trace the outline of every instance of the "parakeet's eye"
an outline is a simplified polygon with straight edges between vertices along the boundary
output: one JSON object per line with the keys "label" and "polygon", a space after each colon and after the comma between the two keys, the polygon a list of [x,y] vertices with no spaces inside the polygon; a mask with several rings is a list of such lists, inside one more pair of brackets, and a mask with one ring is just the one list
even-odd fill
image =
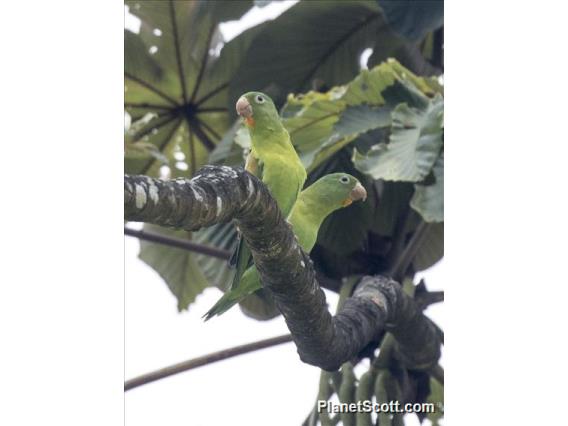
{"label": "parakeet's eye", "polygon": [[349,182],[349,178],[347,176],[343,176],[340,178],[340,182],[344,184],[350,183]]}
{"label": "parakeet's eye", "polygon": [[260,95],[256,95],[255,100],[257,103],[261,104],[265,102],[265,98],[264,97]]}

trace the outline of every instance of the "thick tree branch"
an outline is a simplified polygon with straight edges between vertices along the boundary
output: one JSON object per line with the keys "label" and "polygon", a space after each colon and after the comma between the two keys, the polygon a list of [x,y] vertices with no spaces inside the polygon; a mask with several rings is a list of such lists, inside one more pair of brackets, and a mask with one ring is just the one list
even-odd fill
{"label": "thick tree branch", "polygon": [[[126,227],[124,227],[124,234],[129,236],[167,246],[181,249],[202,254],[221,259],[228,260],[231,256],[231,252],[220,248],[198,244],[186,239],[171,237],[156,233],[143,230],[136,230]],[[334,292],[339,293],[342,283],[340,280],[329,278],[323,272],[316,269],[316,277],[320,286]]]}
{"label": "thick tree branch", "polygon": [[264,287],[271,293],[289,328],[301,359],[307,363],[332,371],[351,359],[369,343],[386,330],[395,336],[404,360],[409,368],[424,369],[430,368],[438,361],[440,341],[435,327],[423,314],[411,298],[402,292],[400,285],[387,277],[365,277],[335,317],[328,312],[324,294],[317,282],[313,265],[308,255],[301,250],[289,225],[283,218],[268,190],[258,179],[244,171],[223,166],[206,166],[191,180],[180,179],[166,181],[140,176],[125,176],[125,220],[141,221],[193,230],[232,220],[236,222],[250,248]]}
{"label": "thick tree branch", "polygon": [[427,370],[432,368],[437,362],[440,356],[440,347],[442,343],[442,337],[439,333],[436,325],[423,315],[421,308],[412,298],[404,292],[401,286],[391,279],[376,276],[374,277],[364,277],[355,292],[380,291],[379,300],[373,299],[379,306],[383,303],[380,297],[385,297],[387,304],[386,312],[388,313],[385,330],[391,332],[397,343],[397,351],[401,359],[408,368],[418,370]]}

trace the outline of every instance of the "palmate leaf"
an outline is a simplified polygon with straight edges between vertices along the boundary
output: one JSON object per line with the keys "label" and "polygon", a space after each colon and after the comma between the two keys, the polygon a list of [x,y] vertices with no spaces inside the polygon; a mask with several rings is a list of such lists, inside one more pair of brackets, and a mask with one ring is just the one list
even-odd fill
{"label": "palmate leaf", "polygon": [[361,53],[367,48],[374,48],[374,57],[381,57],[380,63],[388,57],[405,58],[409,56],[409,49],[418,49],[418,44],[395,33],[386,22],[378,2],[369,0],[352,0],[350,1],[301,1],[282,14],[263,30],[251,45],[235,79],[231,83],[231,97],[235,98],[244,92],[251,90],[259,90],[267,92],[275,101],[277,105],[282,105],[289,93],[304,93],[311,89],[323,91],[330,87],[348,83],[360,72]]}
{"label": "palmate leaf", "polygon": [[390,42],[383,43],[379,42],[375,45],[367,63],[367,67],[372,67],[391,57],[397,58],[402,65],[421,75],[438,75],[442,74],[443,62],[442,54],[443,46],[443,0],[424,0],[417,2],[405,1],[377,0],[387,24],[392,31]]}
{"label": "palmate leaf", "polygon": [[[195,254],[185,250],[140,240],[140,247],[139,258],[155,270],[166,283],[177,300],[177,307],[179,311],[185,310],[208,285],[208,281],[201,271],[197,264],[198,260]],[[189,233],[182,231],[164,228],[148,224],[144,224],[144,230],[155,233],[180,238],[187,238]]]}
{"label": "palmate leaf", "polygon": [[[177,300],[177,306],[179,311],[185,310],[206,287],[215,286],[224,291],[228,288],[233,271],[228,268],[227,260],[204,255],[186,250],[145,241],[141,239],[139,258],[157,272],[166,283],[168,287]],[[176,238],[191,240],[196,243],[204,244],[227,250],[232,251],[235,245],[237,237],[232,223],[226,223],[207,228],[193,233],[148,224],[144,224],[144,230],[149,232]]]}
{"label": "palmate leaf", "polygon": [[[192,241],[200,244],[209,245],[232,252],[236,245],[237,241],[237,234],[233,223],[226,223],[217,225],[197,231],[193,235]],[[227,260],[221,259],[199,254],[194,255],[200,269],[207,279],[210,286],[214,286],[224,291],[229,288],[234,270],[229,269]]]}
{"label": "palmate leaf", "polygon": [[[306,168],[311,172],[322,165],[349,143],[369,146],[381,141],[384,135],[375,131],[391,127],[391,109],[400,100],[411,100],[418,105],[425,106],[429,104],[429,96],[435,96],[436,90],[426,80],[415,76],[392,59],[370,71],[364,70],[350,83],[344,86],[335,87],[325,93],[311,91],[304,95],[290,96],[281,113],[284,125],[288,130]],[[321,228],[319,243],[327,248],[343,254],[351,252],[360,247],[368,230],[373,227],[376,204],[373,192],[369,192],[369,200],[365,203],[357,203],[332,215]],[[250,146],[250,139],[246,128],[235,126],[230,134],[238,145],[245,147]],[[349,172],[367,181],[353,166],[348,155],[346,166],[345,162],[336,166],[324,167],[325,173],[340,171]],[[352,222],[349,227],[342,226],[346,221]],[[308,184],[315,180],[313,175]],[[340,157],[344,157],[346,153],[341,153]],[[316,176],[323,176],[320,171]]]}
{"label": "palmate leaf", "polygon": [[[190,175],[201,165],[207,162],[208,155],[215,147],[233,120],[234,112],[227,109],[229,80],[236,70],[244,53],[258,28],[250,30],[223,46],[218,27],[219,22],[240,18],[252,5],[252,1],[227,1],[205,2],[168,0],[162,1],[126,2],[131,13],[141,19],[139,35],[125,29],[125,106],[134,123],[150,112],[155,116],[134,135],[134,140],[152,144],[169,159],[175,176]],[[138,158],[126,157],[125,162],[126,173],[157,175],[161,163],[154,158]],[[173,155],[178,150],[184,154],[186,167],[175,169]]]}
{"label": "palmate leaf", "polygon": [[362,70],[354,80],[343,86],[337,86],[325,93],[309,92],[304,95],[290,96],[282,111],[283,123],[290,133],[294,145],[298,151],[306,169],[310,171],[329,158],[336,152],[363,134],[372,130],[391,126],[391,111],[401,102],[406,102],[413,106],[427,108],[430,104],[430,98],[441,92],[441,88],[434,79],[418,77],[403,67],[395,60],[390,60],[370,70]]}
{"label": "palmate leaf", "polygon": [[[233,101],[247,89],[266,90],[281,106],[289,92],[304,92],[312,88],[325,92],[327,87],[346,83],[357,77],[347,89],[341,87],[330,105],[326,103],[326,96],[318,97],[309,93],[294,108],[290,101],[283,114],[300,142],[297,146],[310,171],[322,166],[351,143],[364,153],[372,146],[384,141],[390,131],[390,111],[403,101],[413,108],[443,90],[435,81],[417,77],[393,61],[381,66],[390,77],[383,76],[382,88],[377,89],[378,72],[374,70],[360,72],[360,53],[367,47],[374,47],[372,58],[391,56],[403,58],[414,44],[390,30],[376,1],[324,2],[301,1],[274,21],[254,27],[223,46],[217,27],[219,22],[240,18],[252,5],[252,1],[167,1],[126,2],[131,12],[141,19],[140,33],[125,32],[125,103],[136,130],[126,143],[126,172],[156,175],[166,158],[173,177],[191,175],[202,163],[211,162],[235,165],[242,164],[242,149],[233,143],[234,137],[227,132],[234,121]],[[191,254],[178,262],[179,270],[172,270],[172,263],[161,273],[172,289],[177,288],[179,306],[185,308],[206,283],[224,288],[230,275],[224,261]],[[234,242],[235,231],[229,224],[192,234],[193,240],[229,246]],[[154,245],[153,266],[157,271],[171,255],[166,247]],[[364,209],[356,214],[362,217],[361,224],[368,226],[369,211]],[[248,143],[241,131],[236,138],[243,147]],[[185,284],[178,286],[172,280],[183,276]],[[137,125],[148,113],[152,114],[150,119]],[[372,98],[379,91],[380,103]],[[320,115],[331,114],[327,120]],[[196,278],[191,278],[192,267]]]}
{"label": "palmate leaf", "polygon": [[293,143],[307,171],[313,170],[312,164],[317,153],[322,149],[324,144],[330,144],[330,138],[336,141],[346,136],[334,131],[334,127],[347,105],[339,99],[335,89],[325,94],[310,92],[306,95],[293,96],[289,97],[288,101],[282,112],[283,123],[289,132]]}
{"label": "palmate leaf", "polygon": [[377,181],[380,186],[380,201],[379,208],[375,211],[373,224],[371,228],[372,232],[385,237],[393,237],[397,222],[405,210],[408,210],[409,202],[413,194],[413,186],[411,183],[401,182]]}
{"label": "palmate leaf", "polygon": [[411,207],[417,211],[422,217],[425,222],[442,222],[444,219],[444,172],[443,151],[434,164],[432,171],[434,182],[430,184],[422,183],[415,184],[415,193],[410,203]]}
{"label": "palmate leaf", "polygon": [[419,250],[418,250],[412,263],[413,267],[416,272],[427,269],[439,261],[444,256],[444,222],[432,224],[427,230]]}
{"label": "palmate leaf", "polygon": [[[366,203],[358,203],[334,213],[322,225],[318,238],[317,260],[325,264],[327,272],[339,275],[351,271],[347,266],[346,270],[329,267],[335,262],[352,255],[361,258],[362,253],[377,258],[384,257],[374,267],[380,268],[384,262],[398,219],[410,209],[409,203],[415,192],[414,181],[383,182],[374,180],[372,175],[365,175],[353,165],[350,145],[356,146],[359,155],[365,156],[373,146],[388,141],[394,131],[394,140],[404,135],[415,144],[418,140],[427,144],[429,136],[425,135],[433,126],[436,137],[440,136],[440,118],[436,114],[442,110],[441,95],[443,88],[435,79],[418,77],[394,60],[390,60],[370,70],[362,70],[354,80],[343,86],[337,86],[324,93],[312,91],[299,95],[291,95],[281,112],[281,117],[304,164],[310,173],[306,186],[325,174],[340,171],[354,174],[363,182],[369,193]],[[245,148],[250,145],[248,131],[236,124],[229,136],[235,143],[231,152],[234,158],[238,158],[238,146]],[[432,123],[421,124],[409,136],[405,124],[409,119],[422,120],[422,115],[427,116]],[[429,174],[440,149],[439,144],[423,174]],[[438,261],[438,250],[432,259],[420,259],[424,263]],[[435,234],[433,245],[440,242],[439,234]],[[376,165],[376,159],[369,160],[369,165]],[[413,232],[415,225],[406,231]],[[375,186],[382,188],[378,193]]]}
{"label": "palmate leaf", "polygon": [[[177,300],[177,307],[179,311],[187,310],[190,305],[206,287],[214,286],[225,292],[229,288],[234,270],[229,268],[227,260],[192,252],[182,249],[149,242],[141,240],[139,258],[159,274]],[[183,239],[187,239],[199,244],[212,246],[232,252],[236,245],[237,237],[233,223],[225,223],[206,228],[193,233],[146,224],[144,230],[157,234]],[[240,307],[247,316],[260,320],[265,320],[273,318],[279,314],[272,298],[265,293],[261,292],[249,296]]]}
{"label": "palmate leaf", "polygon": [[374,146],[364,156],[355,149],[353,157],[353,162],[358,169],[376,179],[381,179],[393,181],[401,181],[418,182],[423,180],[431,170],[439,154],[442,144],[443,101],[438,94],[437,97],[422,110],[410,107],[406,104],[400,104],[392,111],[392,128],[389,143],[380,143]]}
{"label": "palmate leaf", "polygon": [[443,25],[443,16],[444,0],[424,0],[417,2],[385,0],[377,0],[383,12],[390,27],[397,33],[412,41],[420,41],[430,32],[439,28]]}
{"label": "palmate leaf", "polygon": [[[297,147],[304,159],[310,159],[309,169],[314,168],[319,174],[332,172],[325,164],[336,163],[336,154],[330,150],[331,160],[325,151],[337,145],[342,158],[351,148],[349,144],[356,148],[356,155],[332,170],[353,173],[352,166],[367,174],[367,179],[362,179],[370,195],[366,202],[332,214],[322,226],[315,257],[325,271],[337,278],[358,269],[366,256],[370,258],[365,267],[374,268],[374,272],[382,272],[388,267],[390,246],[397,224],[410,208],[410,201],[414,198],[418,212],[426,201],[430,213],[440,208],[442,200],[431,187],[416,184],[431,184],[426,177],[434,178],[432,167],[440,151],[442,143],[442,88],[434,79],[417,77],[393,59],[371,70],[362,71],[354,80],[345,86],[334,88],[326,94],[312,93],[291,99],[282,112],[292,136],[297,123],[297,133],[302,136]],[[402,146],[390,160],[412,165],[414,174],[407,178],[384,181],[384,176],[376,176],[369,172],[382,165],[379,157],[373,155],[377,145],[386,146],[389,139],[397,147]],[[427,236],[426,243],[433,253],[425,253],[420,247],[415,268],[429,266],[439,260],[443,254],[443,224]],[[333,107],[328,103],[345,107],[338,114],[329,114]],[[415,221],[405,229],[408,234],[416,228],[418,215]],[[356,161],[352,164],[351,159],[367,159],[366,168]],[[428,188],[427,198],[419,194],[424,188]],[[310,119],[302,122],[298,119],[304,114]],[[326,120],[333,120],[333,125],[324,125]],[[312,150],[302,153],[302,146]],[[338,267],[338,262],[350,265]]]}
{"label": "palmate leaf", "polygon": [[[245,154],[243,151],[243,147],[238,144],[237,139],[237,131],[242,130],[242,122],[239,118],[225,134],[219,143],[209,157],[209,163],[214,164],[232,166],[242,166],[245,161]],[[250,139],[247,134],[248,143],[250,143]]]}
{"label": "palmate leaf", "polygon": [[258,90],[267,91],[279,106],[290,92],[307,92],[316,81],[329,86],[347,83],[359,72],[359,58],[363,50],[373,44],[377,37],[378,29],[384,25],[379,7],[375,2],[354,0],[347,2],[301,1],[285,12],[264,29],[254,41],[240,69],[237,78],[230,84],[233,97],[250,90]]}

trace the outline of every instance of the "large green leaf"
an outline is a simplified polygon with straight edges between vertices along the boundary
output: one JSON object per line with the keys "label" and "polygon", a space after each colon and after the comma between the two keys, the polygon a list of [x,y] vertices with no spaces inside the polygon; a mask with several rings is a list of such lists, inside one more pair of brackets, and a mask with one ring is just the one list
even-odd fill
{"label": "large green leaf", "polygon": [[358,169],[376,179],[417,182],[422,181],[430,172],[439,154],[442,144],[443,102],[439,94],[423,110],[410,107],[406,104],[399,104],[392,113],[392,129],[389,143],[380,143],[371,148],[366,155],[362,155],[358,151],[354,151],[353,162]]}
{"label": "large green leaf", "polygon": [[[346,83],[354,78],[360,70],[361,54],[366,49],[373,48],[371,65],[375,65],[391,57],[401,60],[413,71],[427,71],[432,75],[433,69],[422,56],[419,45],[422,40],[413,33],[411,38],[399,30],[400,10],[408,12],[407,8],[391,7],[386,15],[376,0],[352,0],[348,1],[301,1],[277,18],[260,33],[251,46],[236,78],[231,83],[231,97],[235,98],[244,92],[251,90],[266,90],[280,106],[289,93],[301,93],[313,89],[323,91],[330,87]],[[403,23],[405,27],[416,25],[421,37],[430,26],[422,25],[421,15],[409,13]],[[390,18],[396,15],[397,19],[391,19],[396,28],[391,28],[385,17]]]}
{"label": "large green leaf", "polygon": [[408,205],[413,193],[412,184],[404,182],[377,181],[377,185],[380,185],[380,203],[374,215],[374,221],[372,227],[372,231],[379,235],[387,237],[392,237],[396,228],[398,219],[408,210]]}
{"label": "large green leaf", "polygon": [[432,170],[434,182],[430,184],[422,183],[415,184],[415,193],[410,203],[411,207],[418,211],[426,222],[442,222],[444,219],[444,170],[443,151],[436,161]]}
{"label": "large green leaf", "polygon": [[[241,166],[245,163],[245,158],[242,146],[237,142],[237,132],[242,130],[242,120],[238,119],[225,134],[220,142],[212,152],[209,157],[209,163],[230,166]],[[250,143],[250,138],[247,131],[247,135],[248,143]]]}
{"label": "large green leaf", "polygon": [[[291,95],[281,112],[283,122],[290,133],[294,144],[310,174],[306,186],[325,174],[341,171],[353,174],[359,178],[367,189],[369,195],[366,202],[358,203],[334,213],[325,221],[320,230],[314,257],[329,274],[338,277],[370,267],[377,273],[388,267],[389,252],[395,227],[410,208],[409,204],[415,192],[415,182],[374,180],[373,175],[365,175],[354,167],[352,160],[352,147],[356,147],[358,154],[364,156],[373,152],[372,147],[390,140],[396,143],[407,143],[403,136],[410,140],[414,137],[414,145],[428,144],[430,128],[434,128],[436,136],[441,138],[440,118],[436,114],[442,111],[442,88],[435,79],[418,77],[394,60],[390,60],[370,70],[362,70],[354,80],[343,86],[337,86],[324,93],[312,91],[305,94]],[[251,145],[248,131],[237,123],[226,136],[234,141],[233,148],[223,147],[228,162],[230,158],[239,158],[237,146],[247,148]],[[407,123],[409,117],[420,124],[411,135]],[[437,261],[441,254],[436,251],[432,258],[420,259],[425,263]],[[414,222],[406,228],[410,233],[417,226]],[[423,172],[433,176],[431,166]],[[215,155],[217,161],[223,161],[222,155]],[[422,179],[421,183],[427,184],[429,179]],[[375,159],[368,159],[370,166]],[[346,263],[340,268],[338,262]],[[421,149],[416,149],[421,156]],[[436,156],[440,149],[438,145]]]}
{"label": "large green leaf", "polygon": [[377,0],[385,15],[386,19],[390,26],[394,31],[410,40],[417,41],[421,40],[430,32],[437,29],[443,25],[443,18],[444,0],[423,0],[418,2],[385,0]]}
{"label": "large green leaf", "polygon": [[309,170],[317,153],[321,150],[323,145],[331,139],[341,139],[341,135],[334,133],[334,126],[339,120],[341,114],[347,105],[338,99],[334,89],[325,94],[313,92],[295,97],[290,97],[282,112],[284,125],[287,129],[305,167]]}
{"label": "large green leaf", "polygon": [[394,60],[390,60],[370,70],[362,70],[354,80],[343,86],[336,86],[324,94],[312,91],[302,95],[290,96],[282,111],[283,122],[288,130],[304,164],[309,172],[342,148],[354,141],[364,133],[375,129],[391,127],[391,110],[401,102],[406,102],[417,107],[426,108],[430,103],[429,98],[439,93],[440,89],[433,80],[417,77]]}
{"label": "large green leaf", "polygon": [[[230,284],[233,272],[228,266],[227,260],[192,252],[187,250],[149,242],[141,240],[139,258],[151,267],[160,275],[176,298],[178,302],[178,310],[185,310],[206,287],[214,286],[224,291]],[[197,232],[191,233],[185,231],[161,227],[149,224],[144,224],[144,230],[166,236],[190,240],[196,243],[212,246],[231,252],[235,245],[237,236],[232,223],[226,223],[203,229]]]}
{"label": "large green leaf", "polygon": [[386,23],[391,30],[373,46],[373,51],[367,62],[367,66],[371,67],[391,57],[395,57],[402,64],[416,73],[422,75],[441,75],[443,66],[442,61],[443,39],[440,27],[443,23],[443,0],[432,1],[428,0],[423,0],[419,2],[383,0],[377,0],[381,8]]}
{"label": "large green leaf", "polygon": [[[361,265],[382,255],[389,246],[393,225],[404,210],[415,186],[414,208],[432,212],[435,205],[436,170],[429,169],[417,183],[373,181],[373,176],[360,175],[351,162],[353,146],[362,155],[373,154],[371,148],[392,139],[391,133],[401,134],[405,130],[392,125],[393,111],[405,105],[412,114],[427,111],[437,94],[443,94],[443,88],[435,79],[418,77],[394,60],[389,60],[370,70],[360,70],[361,52],[368,47],[374,48],[369,64],[392,56],[412,66],[424,59],[416,55],[417,43],[391,31],[376,1],[325,2],[301,1],[275,20],[252,28],[224,45],[218,29],[219,22],[240,18],[251,6],[253,1],[194,1],[161,1],[127,2],[131,12],[141,19],[140,33],[125,31],[125,104],[133,123],[125,138],[125,164],[127,172],[159,175],[160,165],[169,164],[172,177],[190,175],[204,162],[235,165],[242,164],[243,147],[249,146],[248,133],[234,120],[233,101],[246,90],[263,90],[272,95],[279,106],[288,99],[281,116],[313,180],[321,172],[347,170],[359,176],[371,193],[366,203],[358,203],[337,213],[324,225],[318,244],[328,250],[332,259],[362,259]],[[178,299],[178,309],[185,309],[205,286],[213,285],[225,290],[231,274],[225,261],[145,242],[141,255],[166,281]],[[231,250],[237,236],[231,223],[193,233],[191,239]],[[376,188],[392,184],[395,192],[403,186],[405,191],[398,204]],[[188,233],[159,229],[163,233],[189,238]],[[379,249],[369,236],[379,236]],[[318,90],[295,96],[288,94],[304,92],[310,89]]]}
{"label": "large green leaf", "polygon": [[421,245],[416,254],[412,264],[416,272],[425,270],[437,263],[444,256],[444,222],[440,223],[435,223],[429,226],[427,230]]}
{"label": "large green leaf", "polygon": [[[139,258],[155,270],[167,284],[170,290],[177,299],[177,307],[179,311],[185,310],[208,285],[206,278],[200,271],[195,254],[186,250],[140,240],[140,247]],[[181,238],[188,238],[188,233],[184,231],[179,231],[164,228],[148,224],[144,224],[144,230],[155,233]]]}
{"label": "large green leaf", "polygon": [[285,100],[288,93],[300,93],[312,89],[320,89],[346,83],[354,78],[360,70],[361,53],[367,48],[372,48],[383,60],[389,57],[406,57],[408,48],[416,46],[402,37],[395,34],[386,22],[383,14],[376,1],[354,0],[350,1],[302,1],[290,8],[259,34],[251,46],[235,80],[231,84],[232,98],[248,90],[267,90],[279,105]]}
{"label": "large green leaf", "polygon": [[[237,231],[232,223],[220,224],[197,231],[193,235],[193,241],[200,244],[209,245],[232,252],[237,243]],[[207,279],[210,286],[214,286],[224,291],[229,287],[233,272],[228,266],[227,260],[221,259],[199,254],[194,254],[200,269]]]}
{"label": "large green leaf", "polygon": [[[230,287],[234,270],[229,268],[227,260],[153,243],[141,242],[140,259],[157,271],[164,280],[178,301],[178,307],[180,311],[186,309],[205,288],[213,286],[225,291]],[[145,230],[168,236],[191,240],[196,243],[212,246],[232,252],[236,244],[237,234],[232,223],[225,223],[206,228],[191,234],[187,232],[149,225],[145,224]],[[247,316],[259,320],[271,319],[280,314],[274,303],[273,299],[262,290],[249,296],[241,305],[241,309]]]}
{"label": "large green leaf", "polygon": [[159,160],[163,164],[167,164],[169,161],[155,145],[147,142],[148,138],[142,137],[142,140],[136,140],[135,138],[142,128],[146,127],[148,123],[156,118],[155,113],[147,113],[141,118],[126,129],[125,128],[124,143],[124,153],[125,159],[132,161],[141,160],[145,162],[152,158]]}
{"label": "large green leaf", "polygon": [[[252,39],[261,26],[248,31],[224,46],[217,25],[223,21],[240,18],[252,5],[252,1],[232,1],[198,2],[168,0],[162,1],[126,2],[131,13],[141,19],[141,25],[138,35],[125,29],[125,106],[134,123],[151,112],[155,116],[133,136],[134,141],[153,145],[168,158],[174,176],[193,174],[198,167],[206,162],[209,154],[220,140],[232,121],[234,113],[228,110],[228,85]],[[152,155],[148,158],[125,158],[125,168],[127,173],[157,175],[160,163]],[[178,160],[173,159],[174,153],[180,151],[183,155]],[[180,162],[185,163],[185,167],[174,167]]]}

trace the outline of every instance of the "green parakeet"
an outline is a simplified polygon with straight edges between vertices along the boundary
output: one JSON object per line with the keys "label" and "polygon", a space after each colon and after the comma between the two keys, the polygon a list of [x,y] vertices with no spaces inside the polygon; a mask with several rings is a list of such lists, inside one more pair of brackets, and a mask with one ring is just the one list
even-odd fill
{"label": "green parakeet", "polygon": [[[272,100],[265,94],[258,92],[248,92],[239,98],[236,104],[237,113],[242,117],[249,131],[252,144],[251,151],[246,162],[245,169],[261,179],[275,199],[284,217],[288,216],[306,180],[306,171],[292,144],[289,134],[282,124],[277,110]],[[236,288],[244,272],[249,266],[251,258],[250,252],[244,241],[240,239],[231,264],[236,265],[236,270],[231,288]]]}
{"label": "green parakeet", "polygon": [[[301,192],[294,206],[288,219],[303,251],[310,252],[315,245],[319,228],[326,217],[334,211],[349,205],[354,201],[366,199],[367,192],[357,179],[347,173],[334,173],[323,177]],[[256,267],[251,265],[243,275],[238,286],[227,292],[204,316],[206,320],[216,315],[222,314],[249,295],[262,287]]]}

